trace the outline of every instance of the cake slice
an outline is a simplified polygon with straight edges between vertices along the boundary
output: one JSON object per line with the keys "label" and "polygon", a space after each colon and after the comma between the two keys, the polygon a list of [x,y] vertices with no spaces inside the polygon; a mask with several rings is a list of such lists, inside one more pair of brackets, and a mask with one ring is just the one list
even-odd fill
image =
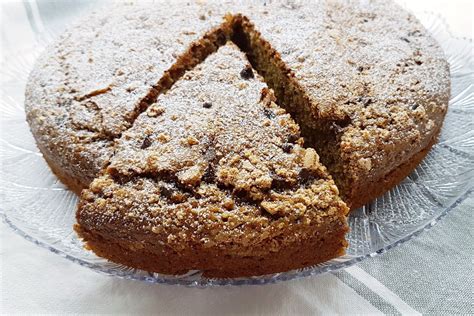
{"label": "cake slice", "polygon": [[268,89],[260,76],[252,69],[243,53],[233,43],[228,43],[188,73],[144,112],[116,143],[115,154],[103,175],[93,181],[88,189],[83,191],[78,209],[76,230],[90,249],[100,256],[121,264],[150,271],[168,274],[181,274],[191,270],[201,270],[207,277],[235,277],[267,274],[305,267],[342,255],[346,247],[345,234],[348,229],[346,221],[347,207],[338,196],[338,190],[313,149],[304,149],[298,126],[284,110],[276,105],[272,90]]}

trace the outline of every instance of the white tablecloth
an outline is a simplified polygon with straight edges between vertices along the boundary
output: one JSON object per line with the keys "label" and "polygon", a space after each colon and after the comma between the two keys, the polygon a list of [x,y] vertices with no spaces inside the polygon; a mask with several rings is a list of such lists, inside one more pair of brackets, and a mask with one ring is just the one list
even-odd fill
{"label": "white tablecloth", "polygon": [[[77,265],[29,242],[14,233],[4,224],[0,223],[0,312],[5,314],[22,313],[56,313],[61,314],[98,313],[151,314],[196,314],[200,315],[241,314],[260,314],[283,315],[308,314],[473,314],[473,220],[474,196],[471,194],[436,226],[419,237],[379,257],[369,259],[356,266],[334,273],[274,285],[196,289],[175,286],[155,285],[104,276]],[[405,4],[416,10],[424,8],[441,13],[447,20],[457,36],[472,37],[472,1],[433,1],[415,1]],[[2,47],[28,45],[30,34],[21,32],[20,24],[29,22],[22,2],[2,4]],[[37,4],[31,1],[33,7]]]}

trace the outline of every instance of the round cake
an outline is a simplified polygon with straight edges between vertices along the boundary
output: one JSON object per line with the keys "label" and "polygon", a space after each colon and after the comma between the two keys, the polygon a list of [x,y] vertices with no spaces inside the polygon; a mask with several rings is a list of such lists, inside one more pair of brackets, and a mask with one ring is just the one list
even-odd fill
{"label": "round cake", "polygon": [[70,28],[40,57],[28,80],[25,103],[27,118],[40,149],[54,173],[75,192],[82,193],[77,215],[76,230],[94,252],[113,261],[154,272],[177,274],[199,269],[209,276],[246,276],[285,271],[318,263],[344,254],[347,209],[360,207],[390,189],[408,175],[426,155],[439,133],[447,108],[450,92],[449,67],[441,49],[415,17],[390,1],[356,1],[281,2],[263,3],[182,2],[143,4],[117,4],[92,14]]}

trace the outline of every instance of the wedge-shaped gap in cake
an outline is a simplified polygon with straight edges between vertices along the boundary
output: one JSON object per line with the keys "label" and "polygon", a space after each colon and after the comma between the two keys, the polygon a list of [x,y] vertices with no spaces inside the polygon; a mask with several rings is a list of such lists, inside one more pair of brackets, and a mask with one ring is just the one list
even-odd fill
{"label": "wedge-shaped gap in cake", "polygon": [[[132,126],[136,117],[188,70],[194,67],[228,40],[231,30],[229,23],[222,14],[203,13],[202,5],[190,2],[188,14],[182,14],[180,6],[117,5],[92,14],[87,18],[69,29],[39,58],[27,84],[25,105],[28,121],[40,149],[53,171],[78,194],[107,164],[114,151],[114,140],[119,138],[123,132]],[[169,19],[160,19],[155,16],[169,16]]]}

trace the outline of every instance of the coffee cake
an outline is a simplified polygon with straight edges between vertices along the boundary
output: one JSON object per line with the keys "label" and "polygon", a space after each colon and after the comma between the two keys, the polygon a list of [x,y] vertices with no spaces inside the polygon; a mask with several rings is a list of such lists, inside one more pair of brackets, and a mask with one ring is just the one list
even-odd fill
{"label": "coffee cake", "polygon": [[353,210],[387,191],[409,174],[427,153],[440,131],[450,95],[449,67],[441,49],[415,17],[390,1],[333,1],[255,3],[250,1],[228,2],[155,2],[151,4],[116,4],[86,18],[68,30],[40,58],[28,81],[25,101],[27,118],[40,149],[54,172],[76,193],[90,185],[82,194],[76,229],[91,249],[101,256],[134,267],[165,273],[183,273],[191,269],[199,269],[209,276],[244,276],[283,271],[327,260],[343,253],[346,205]]}

